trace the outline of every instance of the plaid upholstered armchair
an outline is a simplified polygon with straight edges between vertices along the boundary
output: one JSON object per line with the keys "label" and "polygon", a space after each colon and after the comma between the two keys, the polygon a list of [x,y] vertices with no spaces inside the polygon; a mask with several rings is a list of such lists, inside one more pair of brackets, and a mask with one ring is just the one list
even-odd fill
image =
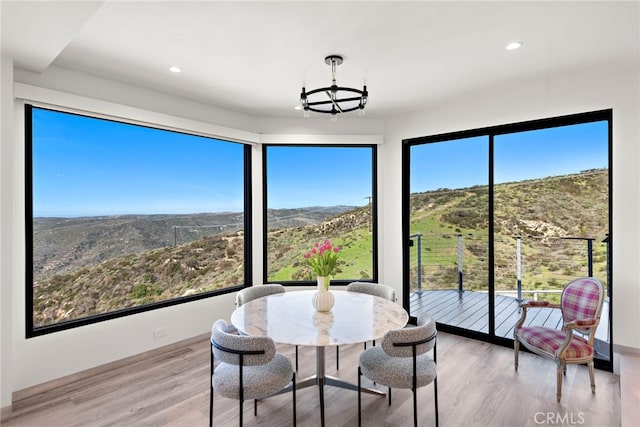
{"label": "plaid upholstered armchair", "polygon": [[[604,294],[602,283],[593,277],[575,279],[567,285],[563,291],[560,304],[554,304],[544,301],[533,301],[521,303],[522,315],[514,330],[514,345],[515,369],[518,369],[519,346],[521,344],[534,353],[555,361],[557,365],[557,401],[561,401],[561,396],[563,376],[567,364],[588,364],[592,393],[595,393],[594,368],[593,362],[595,333],[601,316]],[[562,330],[539,326],[524,326],[528,310],[541,307],[561,309],[562,313]]]}

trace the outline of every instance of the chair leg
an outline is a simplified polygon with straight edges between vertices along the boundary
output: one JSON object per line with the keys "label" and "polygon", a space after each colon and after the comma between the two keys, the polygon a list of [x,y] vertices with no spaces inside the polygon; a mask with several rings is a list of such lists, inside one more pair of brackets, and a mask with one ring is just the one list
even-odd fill
{"label": "chair leg", "polygon": [[362,375],[360,367],[358,367],[358,382],[357,386],[358,404],[358,426],[360,427],[361,425],[361,375]]}
{"label": "chair leg", "polygon": [[213,427],[213,421],[212,423],[213,415],[213,387],[210,387],[210,397],[209,420],[209,427]]}
{"label": "chair leg", "polygon": [[590,376],[591,390],[595,395],[595,383],[594,368],[594,364],[593,360],[592,360],[588,362],[589,374]]}
{"label": "chair leg", "polygon": [[295,427],[296,425],[296,375],[294,371],[292,379],[293,386],[292,390],[293,398],[293,426]]}
{"label": "chair leg", "polygon": [[298,347],[296,344],[295,349],[295,369],[297,373],[298,371]]}
{"label": "chair leg", "polygon": [[241,398],[239,401],[239,426],[242,427],[243,425],[243,401]]}
{"label": "chair leg", "polygon": [[414,427],[416,427],[418,426],[417,415],[417,399],[416,388],[414,387],[412,391],[413,391],[413,405],[414,423]]}
{"label": "chair leg", "polygon": [[339,346],[336,346],[336,370],[339,370]]}
{"label": "chair leg", "polygon": [[516,372],[518,370],[519,360],[519,342],[517,338],[515,338],[514,341],[514,364]]}
{"label": "chair leg", "polygon": [[388,405],[391,406],[391,387],[388,387]]}
{"label": "chair leg", "polygon": [[254,416],[257,416],[257,401],[258,403],[257,399],[254,399]]}
{"label": "chair leg", "polygon": [[210,392],[210,396],[209,421],[209,426],[212,427],[213,425],[213,403],[214,395],[213,382],[214,366],[215,368],[214,361],[213,352],[211,352],[210,359],[210,373],[209,378]]}
{"label": "chair leg", "polygon": [[562,388],[563,375],[564,365],[560,364],[557,369],[557,402],[560,402],[561,398]]}
{"label": "chair leg", "polygon": [[439,425],[439,419],[438,404],[438,400],[437,381],[437,376],[434,380],[434,391],[435,411],[435,417],[436,427],[440,426]]}

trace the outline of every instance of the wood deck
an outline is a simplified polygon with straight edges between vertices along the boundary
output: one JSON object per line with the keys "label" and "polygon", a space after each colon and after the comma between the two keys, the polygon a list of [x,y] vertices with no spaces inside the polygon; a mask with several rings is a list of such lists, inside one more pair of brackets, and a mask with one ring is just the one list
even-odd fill
{"label": "wood deck", "polygon": [[[489,328],[488,303],[488,294],[483,292],[465,291],[459,295],[457,290],[431,290],[412,294],[410,298],[410,313],[414,316],[423,312],[431,314],[438,323],[445,324],[488,334]],[[496,336],[508,338],[513,338],[513,329],[520,317],[517,299],[513,297],[496,295],[495,300],[495,318]],[[561,328],[561,315],[560,310],[546,308],[528,310],[526,326],[536,325],[557,328]],[[608,300],[605,300],[600,323],[596,335],[597,339],[608,342]]]}

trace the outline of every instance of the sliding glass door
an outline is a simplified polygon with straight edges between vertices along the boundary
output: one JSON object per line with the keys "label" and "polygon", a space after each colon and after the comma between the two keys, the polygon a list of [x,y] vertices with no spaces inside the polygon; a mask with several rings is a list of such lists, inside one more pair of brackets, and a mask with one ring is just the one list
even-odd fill
{"label": "sliding glass door", "polygon": [[[608,120],[598,121],[496,135],[493,142],[494,207],[493,211],[495,264],[494,269],[495,334],[499,337],[511,338],[516,317],[514,300],[544,300],[559,304],[563,287],[576,277],[591,276],[598,278],[606,288],[608,283],[609,189]],[[555,328],[562,327],[560,310],[540,309],[528,322]],[[601,357],[608,359],[608,325],[609,299],[606,297],[601,322],[597,337],[601,342],[597,347]]]}
{"label": "sliding glass door", "polygon": [[[520,316],[518,305],[522,300],[546,300],[558,303],[563,287],[574,278],[589,276],[598,277],[607,291],[596,346],[599,358],[610,368],[611,330],[611,178],[611,110],[406,140],[403,149],[404,175],[404,231],[407,243],[405,255],[405,291],[410,297],[404,301],[413,316],[425,311],[432,314],[442,329],[469,335],[484,335],[486,339],[509,345],[513,336],[513,328]],[[559,310],[541,310],[530,322],[555,327],[561,327]]]}
{"label": "sliding glass door", "polygon": [[470,330],[488,332],[488,197],[488,138],[484,136],[446,140],[411,146],[410,205],[410,286],[412,311],[428,311],[441,323]]}

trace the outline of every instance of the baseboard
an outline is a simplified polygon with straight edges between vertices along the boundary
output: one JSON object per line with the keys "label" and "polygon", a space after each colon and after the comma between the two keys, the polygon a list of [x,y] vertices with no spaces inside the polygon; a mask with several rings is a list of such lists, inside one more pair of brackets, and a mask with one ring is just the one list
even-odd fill
{"label": "baseboard", "polygon": [[10,405],[5,407],[0,408],[0,424],[5,421],[11,416],[12,410],[12,406]]}
{"label": "baseboard", "polygon": [[640,349],[637,348],[620,345],[615,344],[614,343],[613,348],[614,353],[636,357],[640,357]]}
{"label": "baseboard", "polygon": [[[16,403],[33,396],[39,394],[94,376],[145,359],[156,356],[187,346],[200,342],[205,343],[208,341],[210,334],[206,333],[194,337],[138,354],[122,359],[62,377],[33,386],[13,392],[12,397],[13,406],[17,407]],[[5,408],[2,408],[2,419],[5,420]]]}

